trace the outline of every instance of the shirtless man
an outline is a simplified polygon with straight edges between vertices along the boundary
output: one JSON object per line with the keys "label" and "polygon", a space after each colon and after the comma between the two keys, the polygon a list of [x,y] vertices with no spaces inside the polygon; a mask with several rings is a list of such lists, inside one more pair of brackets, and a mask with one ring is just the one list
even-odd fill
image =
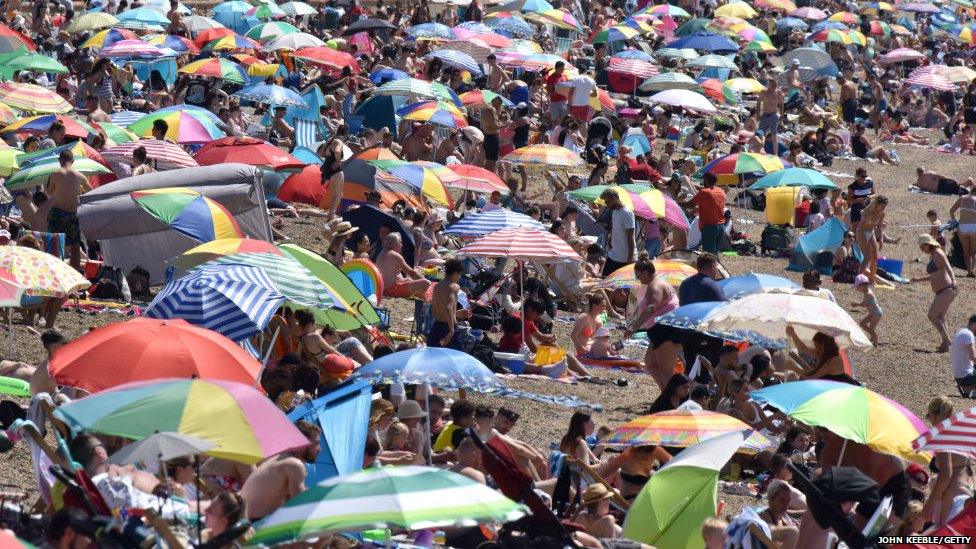
{"label": "shirtless man", "polygon": [[787,72],[787,77],[788,91],[791,92],[795,90],[802,95],[806,93],[799,73],[800,63],[798,59],[794,59],[791,63],[790,67]]}
{"label": "shirtless man", "polygon": [[74,157],[72,152],[66,148],[59,155],[60,170],[50,176],[46,191],[51,201],[52,205],[47,217],[49,232],[65,234],[65,243],[69,250],[71,266],[77,270],[81,271],[81,238],[79,222],[77,215],[79,194],[90,190],[87,178],[81,173],[73,168]]}
{"label": "shirtless man", "polygon": [[387,235],[383,241],[383,249],[377,257],[376,266],[383,275],[384,283],[384,296],[404,298],[425,294],[430,284],[419,271],[410,267],[401,254],[403,244],[399,233],[394,232]]}
{"label": "shirtless man", "polygon": [[282,106],[277,106],[274,110],[274,114],[271,123],[271,130],[278,135],[277,142],[279,147],[287,149],[294,142],[295,136],[295,130],[284,119],[286,111],[286,107]]}
{"label": "shirtless man", "polygon": [[858,95],[856,86],[852,79],[847,78],[847,74],[851,73],[849,69],[845,69],[843,74],[837,75],[837,83],[841,86],[839,99],[841,104],[843,120],[850,126],[850,130],[853,131],[859,109],[857,98]]}
{"label": "shirtless man", "polygon": [[48,355],[36,368],[33,375],[30,380],[30,392],[32,397],[45,392],[53,395],[57,393],[58,387],[49,372],[48,365],[51,357],[55,351],[69,342],[60,332],[54,330],[47,330],[41,334],[41,339],[42,345]]}
{"label": "shirtless man", "polygon": [[460,350],[455,341],[455,332],[457,312],[457,300],[460,289],[459,282],[463,269],[461,261],[455,258],[446,260],[444,267],[444,278],[434,285],[431,306],[431,313],[434,319],[429,329],[426,340],[428,347],[447,347]]}
{"label": "shirtless man", "polygon": [[510,78],[505,70],[497,64],[497,60],[495,54],[489,54],[486,59],[487,67],[488,89],[498,92],[502,92],[506,83],[510,80]]}
{"label": "shirtless man", "polygon": [[86,100],[86,105],[94,105],[94,108],[89,111],[88,116],[88,122],[111,122],[110,116],[102,109],[95,95],[89,94]]}
{"label": "shirtless man", "polygon": [[972,177],[968,178],[961,184],[956,180],[933,171],[926,170],[924,166],[918,166],[916,170],[917,176],[916,186],[921,190],[929,192],[956,196],[961,194],[965,194],[974,187],[974,181]]}
{"label": "shirtless man", "polygon": [[151,133],[153,138],[159,140],[168,140],[167,135],[169,129],[168,124],[165,120],[157,119],[155,121],[154,119]]}
{"label": "shirtless man", "polygon": [[306,463],[314,463],[320,451],[320,429],[311,423],[300,421],[294,425],[309,439],[309,445],[300,450],[284,453],[270,458],[261,463],[247,479],[239,492],[246,503],[248,518],[252,522],[264,517],[275,511],[286,501],[306,490]]}
{"label": "shirtless man", "polygon": [[773,149],[772,154],[778,154],[777,150],[778,144],[778,131],[780,118],[785,109],[785,100],[783,92],[779,88],[775,79],[771,78],[768,82],[765,90],[759,94],[759,104],[757,108],[761,114],[759,120],[759,129],[763,130],[766,135],[770,135],[773,145]]}
{"label": "shirtless man", "polygon": [[430,125],[424,124],[417,124],[413,128],[409,135],[404,139],[402,152],[407,161],[432,160],[434,151],[433,136],[433,129]]}
{"label": "shirtless man", "polygon": [[495,171],[495,167],[500,155],[499,126],[499,117],[498,110],[502,108],[503,103],[500,97],[495,97],[490,104],[481,109],[480,118],[481,128],[484,138],[483,146],[485,154],[485,169],[491,171]]}

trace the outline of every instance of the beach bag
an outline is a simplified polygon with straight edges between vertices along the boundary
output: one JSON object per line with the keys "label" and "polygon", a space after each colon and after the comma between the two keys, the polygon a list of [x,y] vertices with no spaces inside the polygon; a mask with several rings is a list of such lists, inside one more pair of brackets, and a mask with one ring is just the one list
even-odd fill
{"label": "beach bag", "polygon": [[497,348],[488,336],[484,334],[481,340],[477,341],[468,352],[468,354],[480,361],[494,373],[509,373],[505,369],[498,366],[495,361],[494,354]]}
{"label": "beach bag", "polygon": [[94,285],[90,290],[89,294],[93,299],[129,302],[131,301],[131,295],[128,284],[120,268],[103,264],[96,276],[92,281]]}
{"label": "beach bag", "polygon": [[151,296],[150,291],[150,274],[146,269],[137,264],[126,276],[126,281],[130,290],[130,296],[142,301],[148,301]]}

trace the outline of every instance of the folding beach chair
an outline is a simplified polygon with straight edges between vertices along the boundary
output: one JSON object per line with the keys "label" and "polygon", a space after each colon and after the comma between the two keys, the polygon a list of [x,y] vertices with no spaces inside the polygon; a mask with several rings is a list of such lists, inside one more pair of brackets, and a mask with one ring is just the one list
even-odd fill
{"label": "folding beach chair", "polygon": [[318,125],[317,121],[300,118],[294,118],[294,127],[296,135],[296,146],[304,147],[311,150],[315,151],[315,145],[318,141]]}

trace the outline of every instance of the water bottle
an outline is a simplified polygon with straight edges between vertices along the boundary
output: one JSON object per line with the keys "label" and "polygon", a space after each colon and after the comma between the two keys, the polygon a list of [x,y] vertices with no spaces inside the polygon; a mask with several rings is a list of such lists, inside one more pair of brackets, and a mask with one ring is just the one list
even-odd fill
{"label": "water bottle", "polygon": [[433,535],[433,544],[436,546],[442,546],[446,545],[446,533],[442,530],[436,530]]}

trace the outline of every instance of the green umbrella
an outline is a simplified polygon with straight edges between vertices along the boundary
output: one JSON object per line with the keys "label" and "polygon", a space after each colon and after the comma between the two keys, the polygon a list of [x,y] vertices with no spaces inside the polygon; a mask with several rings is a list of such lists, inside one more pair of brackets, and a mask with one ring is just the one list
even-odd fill
{"label": "green umbrella", "polygon": [[263,42],[268,42],[278,38],[278,37],[299,32],[298,28],[288,23],[274,21],[256,25],[246,32],[245,36],[252,39]]}
{"label": "green umbrella", "polygon": [[[43,162],[18,171],[8,179],[5,186],[9,190],[19,190],[29,188],[46,182],[49,176],[61,170],[57,157],[49,161]],[[73,169],[87,175],[111,173],[108,168],[92,160],[85,158],[76,158],[73,164]]]}
{"label": "green umbrella", "polygon": [[104,132],[107,139],[115,143],[116,145],[138,140],[140,138],[132,132],[116,124],[105,122],[96,122],[95,124]]}
{"label": "green umbrella", "polygon": [[56,73],[60,74],[69,72],[65,66],[55,59],[38,53],[31,53],[6,61],[3,65],[7,68],[22,71],[31,71],[47,73]]}
{"label": "green umbrella", "polygon": [[734,431],[703,441],[682,451],[655,473],[636,497],[627,513],[623,527],[623,537],[659,547],[690,549],[704,547],[700,533],[701,525],[705,519],[716,515],[717,484],[719,471],[752,433],[752,428],[742,431]]}
{"label": "green umbrella", "polygon": [[483,522],[506,522],[519,519],[526,514],[526,508],[498,492],[464,476],[450,471],[420,466],[400,466],[367,470],[326,480],[289,500],[281,507],[255,525],[256,534],[248,540],[248,546],[261,545],[268,546],[329,532],[359,531],[377,528],[396,528],[410,530],[475,526]]}
{"label": "green umbrella", "polygon": [[376,310],[343,272],[329,261],[314,253],[294,244],[284,244],[279,246],[282,251],[307,269],[323,284],[330,288],[346,310],[322,309],[313,311],[317,323],[324,325],[328,324],[340,330],[352,330],[360,327],[379,324],[381,320]]}
{"label": "green umbrella", "polygon": [[789,168],[767,174],[750,186],[748,190],[758,190],[786,186],[801,186],[816,189],[836,189],[837,185],[823,174],[815,170],[806,168]]}
{"label": "green umbrella", "polygon": [[709,31],[709,24],[711,23],[711,19],[697,18],[688,21],[677,27],[674,32],[675,36],[684,36],[692,34],[696,32],[702,32]]}

